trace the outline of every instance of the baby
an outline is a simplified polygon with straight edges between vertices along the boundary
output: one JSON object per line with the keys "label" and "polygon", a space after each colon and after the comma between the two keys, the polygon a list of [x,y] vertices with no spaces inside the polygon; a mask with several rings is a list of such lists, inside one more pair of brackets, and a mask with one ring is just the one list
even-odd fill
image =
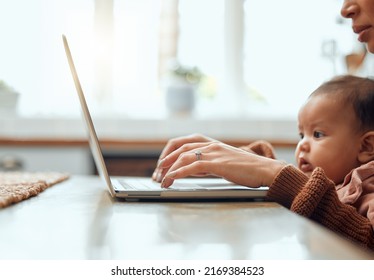
{"label": "baby", "polygon": [[315,168],[319,167],[323,169],[327,177],[335,183],[339,198],[343,203],[353,205],[361,215],[368,217],[374,226],[374,80],[367,78],[361,78],[353,76],[339,76],[323,84],[312,93],[303,107],[299,110],[298,122],[300,139],[295,152],[298,168],[309,176]]}
{"label": "baby", "polygon": [[[298,127],[300,139],[295,152],[297,168],[310,178],[316,168],[322,169],[327,178],[333,181],[340,201],[345,204],[353,206],[363,216],[368,218],[374,230],[374,79],[362,78],[349,75],[336,77],[324,83],[313,92],[299,111],[298,120]],[[270,158],[275,158],[273,147],[267,141],[257,141],[247,146],[240,148]],[[317,190],[321,187],[317,184],[313,187]]]}

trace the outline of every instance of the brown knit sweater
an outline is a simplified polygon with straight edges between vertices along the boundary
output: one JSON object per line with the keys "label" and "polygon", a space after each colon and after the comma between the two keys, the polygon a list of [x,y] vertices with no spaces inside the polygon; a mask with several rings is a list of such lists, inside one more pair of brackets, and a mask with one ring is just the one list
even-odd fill
{"label": "brown knit sweater", "polygon": [[[374,235],[373,228],[368,218],[359,214],[355,208],[349,205],[342,203],[339,199],[333,182],[327,178],[324,172],[321,168],[316,168],[310,177],[308,177],[295,167],[291,165],[287,165],[282,169],[273,182],[269,189],[268,198],[301,215],[309,218],[366,248],[374,250]],[[268,157],[275,158],[274,150],[271,145],[264,141],[259,141],[242,148],[246,150],[250,150],[258,154]]]}

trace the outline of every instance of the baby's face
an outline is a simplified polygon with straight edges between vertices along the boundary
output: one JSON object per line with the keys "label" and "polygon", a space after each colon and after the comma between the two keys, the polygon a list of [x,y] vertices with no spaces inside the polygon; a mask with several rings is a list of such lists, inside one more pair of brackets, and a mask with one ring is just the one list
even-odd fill
{"label": "baby's face", "polygon": [[360,165],[357,158],[360,149],[361,141],[361,133],[359,133],[357,121],[352,106],[344,106],[341,101],[335,98],[335,95],[331,95],[319,94],[321,95],[312,96],[301,109],[299,112],[298,121],[300,140],[297,146],[295,154],[298,168],[309,176],[316,167],[321,167],[325,172],[327,176],[337,184],[341,183],[346,175],[353,169]]}

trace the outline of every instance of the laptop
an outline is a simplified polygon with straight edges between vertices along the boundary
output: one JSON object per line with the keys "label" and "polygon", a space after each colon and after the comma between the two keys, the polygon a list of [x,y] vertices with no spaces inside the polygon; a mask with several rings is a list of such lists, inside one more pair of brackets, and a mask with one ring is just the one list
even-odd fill
{"label": "laptop", "polygon": [[173,185],[167,189],[161,188],[160,184],[154,181],[149,177],[135,177],[109,176],[100,145],[81,85],[78,76],[67,40],[66,36],[62,34],[65,51],[81,106],[82,115],[88,131],[89,145],[99,174],[108,188],[112,197],[130,200],[148,199],[191,199],[195,200],[204,199],[261,199],[265,197],[269,187],[251,188],[234,184],[221,178],[188,178],[175,180]]}

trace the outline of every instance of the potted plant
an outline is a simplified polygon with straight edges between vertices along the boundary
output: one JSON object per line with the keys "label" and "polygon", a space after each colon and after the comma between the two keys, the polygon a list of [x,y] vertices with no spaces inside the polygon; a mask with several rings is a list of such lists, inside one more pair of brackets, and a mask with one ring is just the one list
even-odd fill
{"label": "potted plant", "polygon": [[166,104],[167,108],[172,115],[190,115],[193,111],[195,107],[196,101],[196,92],[199,85],[204,76],[204,74],[196,67],[190,67],[184,66],[176,62],[171,68],[167,79],[166,94]]}
{"label": "potted plant", "polygon": [[5,114],[13,113],[16,111],[17,103],[19,95],[14,89],[4,82],[5,81],[0,80],[0,113],[7,113]]}

